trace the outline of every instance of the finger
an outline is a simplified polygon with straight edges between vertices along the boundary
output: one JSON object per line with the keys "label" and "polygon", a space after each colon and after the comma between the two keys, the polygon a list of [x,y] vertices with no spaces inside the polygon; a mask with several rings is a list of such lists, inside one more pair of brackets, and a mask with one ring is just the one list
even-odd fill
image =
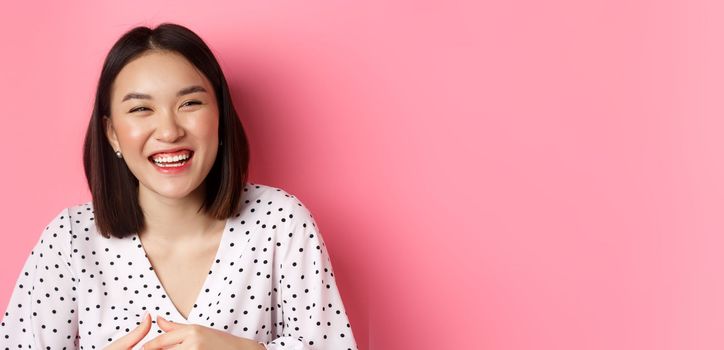
{"label": "finger", "polygon": [[182,325],[177,324],[162,317],[162,316],[158,315],[157,318],[157,323],[161,329],[165,332],[169,332],[173,330],[179,329]]}
{"label": "finger", "polygon": [[182,332],[182,329],[178,329],[165,333],[164,333],[149,341],[142,345],[142,349],[144,350],[163,349],[183,342],[185,338],[185,332]]}
{"label": "finger", "polygon": [[161,350],[177,350],[185,349],[189,348],[184,345],[186,344],[176,344],[169,347],[164,348]]}
{"label": "finger", "polygon": [[139,341],[143,339],[150,329],[151,327],[151,318],[150,314],[146,313],[143,318],[140,324],[132,330],[122,337],[118,339],[114,342],[115,345],[119,345],[122,349],[127,349],[131,348],[136,345]]}

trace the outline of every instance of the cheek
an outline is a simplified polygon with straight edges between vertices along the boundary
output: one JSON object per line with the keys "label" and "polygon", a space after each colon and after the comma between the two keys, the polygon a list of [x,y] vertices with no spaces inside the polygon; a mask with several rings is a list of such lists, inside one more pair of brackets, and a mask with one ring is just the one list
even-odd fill
{"label": "cheek", "polygon": [[136,144],[146,139],[148,134],[148,128],[144,126],[139,124],[129,123],[120,123],[116,128],[116,134],[121,144],[131,147],[138,146]]}
{"label": "cheek", "polygon": [[213,111],[209,111],[208,113],[204,113],[196,116],[191,124],[189,128],[197,137],[205,139],[209,139],[216,138],[218,134],[218,127],[219,123],[218,120],[219,118],[217,113]]}

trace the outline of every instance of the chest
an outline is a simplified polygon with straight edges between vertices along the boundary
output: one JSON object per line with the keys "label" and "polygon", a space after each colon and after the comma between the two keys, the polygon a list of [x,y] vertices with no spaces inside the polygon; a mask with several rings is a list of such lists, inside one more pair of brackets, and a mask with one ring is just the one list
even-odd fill
{"label": "chest", "polygon": [[172,304],[184,318],[188,318],[191,311],[209,275],[209,271],[214,261],[219,240],[213,241],[192,247],[171,249],[172,253],[159,247],[148,246],[146,250],[148,259],[152,266],[156,275]]}

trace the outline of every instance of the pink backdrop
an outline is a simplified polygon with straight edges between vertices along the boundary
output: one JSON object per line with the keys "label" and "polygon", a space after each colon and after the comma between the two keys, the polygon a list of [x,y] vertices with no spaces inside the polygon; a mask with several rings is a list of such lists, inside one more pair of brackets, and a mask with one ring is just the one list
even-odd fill
{"label": "pink backdrop", "polygon": [[724,345],[724,165],[724,8],[719,1],[530,0],[433,2],[405,1],[321,2],[299,1],[129,1],[6,3],[0,15],[0,95],[3,99],[0,135],[3,163],[0,179],[2,234],[0,284],[0,302],[5,306],[21,265],[45,225],[60,208],[90,199],[82,173],[81,146],[102,59],[115,39],[134,25],[176,21],[197,31],[220,57],[252,143],[251,180],[283,188],[297,195],[313,212],[330,249],[338,281],[360,349],[721,349]]}

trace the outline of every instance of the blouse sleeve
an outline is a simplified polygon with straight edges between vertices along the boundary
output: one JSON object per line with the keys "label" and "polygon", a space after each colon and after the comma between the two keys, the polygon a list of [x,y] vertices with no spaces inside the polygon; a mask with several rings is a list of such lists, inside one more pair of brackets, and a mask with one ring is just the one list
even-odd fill
{"label": "blouse sleeve", "polygon": [[77,349],[77,339],[76,280],[70,269],[71,229],[68,210],[64,209],[47,226],[27,258],[13,290],[0,326],[0,349]]}
{"label": "blouse sleeve", "polygon": [[356,344],[348,318],[337,287],[329,255],[322,237],[310,212],[300,201],[296,200],[288,218],[289,222],[288,231],[277,241],[278,263],[281,271],[278,278],[281,303],[280,307],[282,320],[277,324],[279,337],[264,345],[270,350],[334,350],[357,349]]}

